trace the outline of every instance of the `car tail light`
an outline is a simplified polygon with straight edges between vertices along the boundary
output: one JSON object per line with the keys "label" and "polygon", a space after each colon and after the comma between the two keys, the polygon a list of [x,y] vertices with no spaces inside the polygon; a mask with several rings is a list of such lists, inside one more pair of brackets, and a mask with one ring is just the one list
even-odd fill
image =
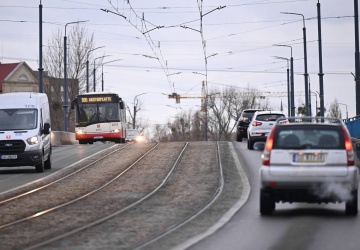
{"label": "car tail light", "polygon": [[263,124],[261,122],[255,121],[252,123],[252,126],[260,126]]}
{"label": "car tail light", "polygon": [[342,127],[343,132],[345,141],[345,147],[347,154],[347,165],[349,166],[353,166],[355,162],[355,158],[352,143],[350,137],[345,127]]}
{"label": "car tail light", "polygon": [[289,124],[289,121],[287,120],[283,120],[278,122],[280,123],[278,124]]}
{"label": "car tail light", "polygon": [[240,120],[243,121],[247,121],[249,119],[246,117],[240,117]]}
{"label": "car tail light", "polygon": [[273,147],[274,138],[274,134],[276,129],[276,126],[274,126],[271,131],[266,141],[264,151],[261,157],[262,159],[263,165],[268,166],[270,165],[270,159],[271,151]]}

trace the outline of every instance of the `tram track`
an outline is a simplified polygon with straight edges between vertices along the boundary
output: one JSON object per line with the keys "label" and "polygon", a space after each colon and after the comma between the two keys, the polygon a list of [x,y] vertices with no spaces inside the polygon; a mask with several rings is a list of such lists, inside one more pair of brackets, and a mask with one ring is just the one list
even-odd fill
{"label": "tram track", "polygon": [[[168,177],[164,178],[161,185],[153,190],[157,190],[149,197],[136,204],[131,204],[131,209],[123,210],[118,210],[112,215],[95,222],[89,227],[78,230],[66,235],[66,238],[57,238],[58,241],[38,249],[168,249],[167,247],[160,248],[156,246],[152,248],[151,244],[163,237],[176,230],[195,218],[209,207],[215,202],[222,191],[223,185],[223,181],[218,144],[204,144],[203,147],[199,152],[198,146],[194,146],[190,143],[180,160],[172,168],[172,173],[168,172]],[[200,157],[200,151],[203,153]],[[80,241],[84,243],[79,244]]]}
{"label": "tram track", "polygon": [[[115,153],[126,148],[127,147],[131,145],[132,144],[126,144],[126,145],[111,151],[109,150],[109,149],[103,151],[109,151],[111,152],[107,153],[107,152],[106,153],[95,160],[90,159],[94,157],[87,157],[87,159],[85,159],[81,160],[79,165],[81,164],[80,168],[79,168],[67,173],[65,173],[62,175],[57,175],[56,179],[54,180],[50,180],[45,184],[41,184],[38,186],[33,187],[29,187],[27,188],[31,190],[25,191],[20,190],[22,189],[18,189],[18,191],[12,192],[13,194],[10,194],[11,192],[6,192],[1,195],[5,197],[2,201],[0,197],[0,205],[4,204],[17,199],[21,198],[39,191],[59,182],[76,174],[90,167],[98,162]],[[6,197],[7,196],[11,196],[10,197]]]}
{"label": "tram track", "polygon": [[[217,198],[222,191],[223,181],[219,149],[218,143],[172,143],[152,144],[149,152],[139,155],[139,151],[135,152],[129,148],[105,157],[94,165],[63,181],[50,185],[54,188],[45,188],[31,195],[22,197],[0,204],[0,212],[5,220],[0,223],[0,235],[1,249],[137,249],[146,248],[159,239],[176,230],[196,217],[209,207]],[[36,209],[38,201],[52,204],[55,199],[57,205],[42,210]],[[72,190],[78,198],[72,199],[64,199],[63,191],[68,192]],[[20,217],[16,214],[23,209],[33,211],[30,215]],[[81,187],[87,183],[93,184],[94,188],[90,191]],[[109,174],[108,169],[117,169],[118,173],[116,177]]]}
{"label": "tram track", "polygon": [[[52,204],[51,202],[49,205],[49,199],[44,199],[45,204],[49,207],[45,208],[42,207],[36,211],[32,212],[30,215],[24,216],[22,218],[14,220],[8,223],[0,224],[0,230],[23,222],[31,220],[39,216],[42,216],[46,214],[56,210],[72,204],[85,198],[94,193],[99,191],[104,188],[123,175],[131,168],[153,150],[160,144],[157,144],[148,150],[138,158],[131,164],[119,173],[115,173],[115,177],[111,177],[110,180],[105,180],[105,182],[99,186],[95,185],[96,188],[91,188],[91,190],[87,191],[82,195],[77,197],[61,203],[54,206],[48,206]],[[93,166],[111,155],[127,147],[122,147],[112,152],[77,170],[76,171],[48,184],[29,192],[24,193],[0,202],[0,204],[4,204],[22,198],[26,196],[35,195],[39,195],[35,193],[67,179],[75,175],[80,173],[80,171],[84,171],[90,167]],[[0,213],[5,209],[0,206]],[[13,207],[17,205],[15,205],[11,204],[8,206]],[[67,196],[64,200],[68,200]],[[50,192],[57,192],[56,190]],[[19,203],[24,201],[18,201]]]}

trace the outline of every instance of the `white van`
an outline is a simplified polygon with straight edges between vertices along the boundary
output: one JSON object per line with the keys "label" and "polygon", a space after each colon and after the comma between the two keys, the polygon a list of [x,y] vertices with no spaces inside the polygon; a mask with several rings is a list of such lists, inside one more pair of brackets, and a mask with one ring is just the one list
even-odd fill
{"label": "white van", "polygon": [[47,95],[43,93],[25,92],[17,92],[13,93],[0,94],[0,167],[23,166],[35,166],[37,172],[42,172],[46,169],[51,169],[51,157],[52,151],[50,129],[50,113]]}

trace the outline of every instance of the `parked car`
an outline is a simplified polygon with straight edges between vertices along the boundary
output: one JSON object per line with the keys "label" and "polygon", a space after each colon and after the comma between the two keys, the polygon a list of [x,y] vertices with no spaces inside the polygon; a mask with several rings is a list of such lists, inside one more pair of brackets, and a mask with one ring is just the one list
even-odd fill
{"label": "parked car", "polygon": [[243,138],[247,138],[247,130],[249,126],[250,121],[252,120],[253,114],[257,111],[261,111],[261,109],[246,109],[244,110],[243,110],[237,122],[236,129],[237,133],[236,134],[236,141],[241,142],[242,142]]}
{"label": "parked car", "polygon": [[278,119],[283,118],[282,122],[286,122],[284,113],[281,111],[256,111],[254,114],[247,131],[247,145],[248,149],[252,150],[254,147],[254,143],[260,141],[265,142],[270,131],[273,126]]}
{"label": "parked car", "polygon": [[276,202],[303,202],[312,203],[345,202],[345,211],[347,215],[356,215],[358,212],[358,169],[355,163],[355,155],[350,135],[346,127],[341,120],[334,118],[288,118],[289,123],[283,124],[277,122],[273,127],[267,139],[262,156],[262,165],[260,169],[260,180],[261,184],[260,195],[260,213],[263,215],[270,215],[275,209]]}

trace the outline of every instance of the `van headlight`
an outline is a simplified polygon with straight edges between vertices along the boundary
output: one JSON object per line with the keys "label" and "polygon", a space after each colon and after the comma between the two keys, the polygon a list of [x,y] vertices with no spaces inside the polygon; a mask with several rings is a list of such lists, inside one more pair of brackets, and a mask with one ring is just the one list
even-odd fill
{"label": "van headlight", "polygon": [[33,136],[33,137],[28,138],[27,141],[29,145],[34,145],[39,143],[39,141],[37,136]]}

